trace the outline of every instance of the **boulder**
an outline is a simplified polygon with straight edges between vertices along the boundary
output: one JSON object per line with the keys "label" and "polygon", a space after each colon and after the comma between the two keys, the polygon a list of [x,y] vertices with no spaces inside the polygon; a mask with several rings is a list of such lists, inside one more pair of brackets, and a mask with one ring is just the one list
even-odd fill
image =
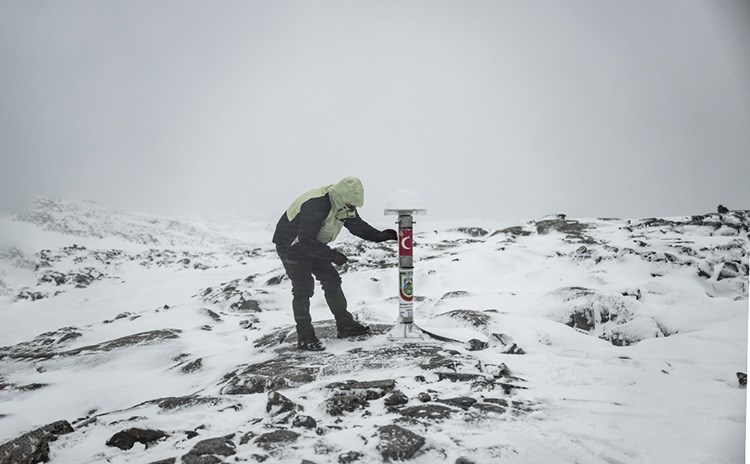
{"label": "boulder", "polygon": [[384,380],[362,381],[348,380],[344,382],[337,382],[327,385],[327,388],[341,391],[350,392],[353,394],[358,394],[368,400],[375,400],[383,397],[388,393],[394,391],[396,383],[395,380],[389,379]]}
{"label": "boulder", "polygon": [[270,415],[275,416],[300,409],[297,405],[294,404],[291,400],[277,392],[275,391],[269,393],[266,408],[266,410]]}
{"label": "boulder", "polygon": [[312,430],[317,427],[317,421],[313,417],[305,415],[297,415],[292,422],[292,427],[299,427],[308,429]]}
{"label": "boulder", "polygon": [[281,429],[263,434],[257,437],[255,441],[256,444],[267,451],[271,451],[279,448],[296,441],[300,435],[299,433],[284,429]]}
{"label": "boulder", "polygon": [[368,406],[369,403],[365,397],[355,394],[339,394],[327,399],[324,403],[324,408],[329,415],[336,416],[340,416],[344,414],[344,412],[353,412],[358,409],[362,409]]}
{"label": "boulder", "polygon": [[122,450],[128,450],[132,448],[136,442],[144,445],[147,447],[151,444],[169,435],[165,432],[160,430],[156,430],[136,428],[131,428],[115,433],[106,443],[107,446],[116,447]]}
{"label": "boulder", "polygon": [[409,399],[404,393],[399,390],[394,390],[389,396],[385,398],[384,402],[385,406],[395,407],[403,405],[408,403]]}
{"label": "boulder", "polygon": [[181,462],[184,464],[211,464],[225,462],[218,456],[225,457],[231,456],[236,454],[234,442],[232,440],[234,434],[225,436],[207,439],[199,442],[183,457]]}
{"label": "boulder", "polygon": [[456,410],[449,407],[437,404],[425,404],[421,405],[404,408],[399,413],[406,418],[417,419],[442,420],[450,417]]}
{"label": "boulder", "polygon": [[415,433],[396,425],[387,425],[379,428],[378,433],[380,440],[376,448],[385,462],[394,461],[406,460],[413,457],[416,453],[425,443],[425,438]]}

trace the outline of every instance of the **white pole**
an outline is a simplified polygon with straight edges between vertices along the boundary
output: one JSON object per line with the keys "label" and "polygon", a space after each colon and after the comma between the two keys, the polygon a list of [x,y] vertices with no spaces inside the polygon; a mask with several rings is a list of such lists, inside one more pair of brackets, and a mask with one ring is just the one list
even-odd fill
{"label": "white pole", "polygon": [[426,211],[416,206],[418,196],[411,191],[400,191],[392,196],[384,214],[398,214],[399,266],[399,309],[397,321],[389,335],[389,339],[423,339],[421,332],[414,322],[414,283],[413,279],[414,271],[413,248],[413,214],[420,214]]}

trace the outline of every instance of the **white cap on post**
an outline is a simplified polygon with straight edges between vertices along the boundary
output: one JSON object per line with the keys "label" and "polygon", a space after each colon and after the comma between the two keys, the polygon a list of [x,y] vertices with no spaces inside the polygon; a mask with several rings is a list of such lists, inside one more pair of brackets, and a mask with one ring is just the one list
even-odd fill
{"label": "white cap on post", "polygon": [[404,189],[395,192],[390,196],[386,205],[384,213],[386,215],[417,214],[425,214],[426,210],[421,196],[412,190]]}

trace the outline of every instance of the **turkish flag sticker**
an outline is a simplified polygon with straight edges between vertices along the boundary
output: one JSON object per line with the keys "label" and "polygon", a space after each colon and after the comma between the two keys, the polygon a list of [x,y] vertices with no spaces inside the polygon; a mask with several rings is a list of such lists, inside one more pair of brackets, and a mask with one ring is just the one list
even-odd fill
{"label": "turkish flag sticker", "polygon": [[413,232],[411,229],[399,230],[399,256],[412,256],[412,249],[413,241],[412,243]]}

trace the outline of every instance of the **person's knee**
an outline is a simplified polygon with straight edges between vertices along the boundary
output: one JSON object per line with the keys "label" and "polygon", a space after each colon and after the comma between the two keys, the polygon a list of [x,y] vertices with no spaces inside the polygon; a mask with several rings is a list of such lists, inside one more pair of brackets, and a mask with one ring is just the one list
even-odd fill
{"label": "person's knee", "polygon": [[313,296],[315,283],[311,275],[291,275],[290,279],[292,283],[292,294],[296,297],[309,298]]}
{"label": "person's knee", "polygon": [[341,286],[341,280],[337,281],[321,283],[321,287],[326,295],[333,295],[344,294]]}
{"label": "person's knee", "polygon": [[313,296],[314,292],[314,286],[309,286],[297,287],[292,289],[292,294],[295,299],[309,299]]}
{"label": "person's knee", "polygon": [[330,291],[335,291],[341,288],[342,280],[337,272],[333,271],[333,272],[320,273],[316,276],[321,284],[321,287],[326,293]]}

